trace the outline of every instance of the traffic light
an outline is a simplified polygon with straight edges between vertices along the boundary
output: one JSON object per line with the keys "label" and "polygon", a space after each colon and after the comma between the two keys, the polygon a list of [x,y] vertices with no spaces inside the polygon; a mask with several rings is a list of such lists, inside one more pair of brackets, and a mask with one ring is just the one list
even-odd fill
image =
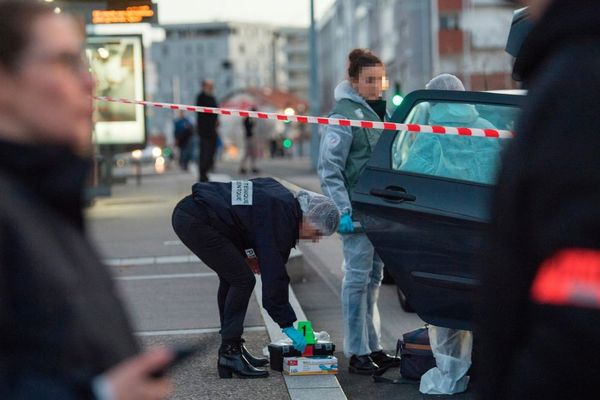
{"label": "traffic light", "polygon": [[290,149],[293,145],[293,141],[291,139],[287,138],[283,140],[283,148],[286,149]]}
{"label": "traffic light", "polygon": [[402,103],[403,99],[403,97],[401,93],[401,85],[399,81],[396,81],[394,85],[394,94],[392,98],[392,102],[394,106],[398,106]]}

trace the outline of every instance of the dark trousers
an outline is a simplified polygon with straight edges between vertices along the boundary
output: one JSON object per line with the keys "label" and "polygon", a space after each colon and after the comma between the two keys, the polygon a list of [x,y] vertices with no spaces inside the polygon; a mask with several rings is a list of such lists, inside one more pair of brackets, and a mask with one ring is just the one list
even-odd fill
{"label": "dark trousers", "polygon": [[[230,239],[211,226],[208,216],[203,214],[203,210],[188,196],[177,205],[172,216],[172,224],[176,233],[183,243],[209,267],[217,273],[220,282],[218,292],[218,305],[221,324],[221,335],[223,344],[229,344],[241,341],[243,330],[243,325],[249,303],[255,284],[255,277],[247,265],[240,249],[235,246]],[[199,210],[190,212],[195,208]]]}
{"label": "dark trousers", "polygon": [[215,156],[217,138],[216,134],[208,134],[201,132],[200,135],[200,146],[199,169],[199,181],[204,182],[208,182],[208,172],[213,168]]}

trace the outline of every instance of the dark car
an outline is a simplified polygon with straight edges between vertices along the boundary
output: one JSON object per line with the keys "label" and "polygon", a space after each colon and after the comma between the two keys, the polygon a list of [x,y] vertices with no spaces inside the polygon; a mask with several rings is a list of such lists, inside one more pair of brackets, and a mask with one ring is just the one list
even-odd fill
{"label": "dark car", "polygon": [[[418,315],[428,323],[449,328],[470,329],[473,315],[473,295],[478,286],[478,270],[485,267],[484,263],[488,241],[490,203],[501,151],[511,139],[504,138],[470,137],[401,131],[384,131],[353,194],[353,208],[363,227],[399,288]],[[407,96],[392,117],[392,122],[512,131],[525,97],[521,95],[473,92],[427,90],[414,92]]]}

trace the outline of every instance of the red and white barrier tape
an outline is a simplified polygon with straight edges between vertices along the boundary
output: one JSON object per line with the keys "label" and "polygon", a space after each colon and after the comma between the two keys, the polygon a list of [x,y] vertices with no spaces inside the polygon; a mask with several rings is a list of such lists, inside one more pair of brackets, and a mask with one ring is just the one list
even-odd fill
{"label": "red and white barrier tape", "polygon": [[461,127],[448,127],[432,125],[407,124],[387,122],[341,119],[309,116],[291,115],[253,111],[248,111],[187,105],[164,103],[138,100],[120,99],[109,97],[95,96],[94,98],[99,101],[112,102],[147,106],[159,108],[231,116],[294,122],[309,124],[351,126],[373,129],[392,130],[400,130],[414,132],[493,138],[510,138],[514,137],[513,132],[504,130],[469,128]]}

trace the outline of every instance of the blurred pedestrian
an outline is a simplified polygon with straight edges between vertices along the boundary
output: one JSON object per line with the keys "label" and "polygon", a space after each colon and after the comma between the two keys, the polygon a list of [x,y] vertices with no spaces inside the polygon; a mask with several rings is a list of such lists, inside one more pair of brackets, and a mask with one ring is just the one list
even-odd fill
{"label": "blurred pedestrian", "polygon": [[123,306],[118,297],[111,276],[86,237],[82,211],[84,182],[90,169],[93,83],[82,52],[84,41],[84,31],[70,16],[55,14],[54,7],[36,0],[0,0],[0,341],[0,399],[48,399],[66,400],[83,399],[165,399],[171,390],[166,378],[152,379],[149,374],[165,367],[173,357],[168,350],[162,349],[141,354]]}
{"label": "blurred pedestrian", "polygon": [[[218,132],[217,135],[215,149],[215,154],[213,163],[209,171],[214,173],[216,162],[217,161],[221,161],[225,150],[225,145],[220,134]],[[218,123],[217,126],[218,128]]]}
{"label": "blurred pedestrian", "polygon": [[[204,113],[197,113],[197,129],[200,140],[199,181],[204,182],[208,182],[208,172],[212,170],[214,165],[218,138],[217,131],[218,117],[216,114]],[[202,80],[202,89],[197,98],[196,105],[203,107],[210,107],[214,108],[218,107],[215,97],[213,96],[214,86],[212,80]]]}
{"label": "blurred pedestrian", "polygon": [[[255,132],[254,131],[256,123],[252,118],[246,117],[243,122],[245,135],[245,144],[244,155],[241,161],[239,171],[240,174],[245,174],[247,171],[246,167],[248,160],[251,173],[260,173],[256,166],[256,155],[257,151],[256,140]],[[251,111],[256,111],[256,108],[252,107]]]}
{"label": "blurred pedestrian", "polygon": [[186,117],[183,111],[178,111],[178,117],[174,122],[174,135],[177,147],[179,148],[179,165],[183,171],[188,171],[188,165],[192,157],[191,139],[192,139],[194,129],[192,124]]}
{"label": "blurred pedestrian", "polygon": [[493,256],[483,270],[483,286],[478,335],[480,341],[475,353],[480,369],[478,385],[481,399],[595,399],[600,391],[600,227],[600,137],[597,124],[600,120],[600,17],[598,0],[530,0],[530,13],[537,23],[521,46],[513,72],[524,80],[529,90],[528,100],[516,130],[517,134],[504,156],[493,208]]}
{"label": "blurred pedestrian", "polygon": [[[365,233],[354,232],[351,199],[351,194],[375,147],[382,130],[345,126],[329,125],[326,129],[321,141],[318,171],[323,192],[334,201],[341,214],[339,231],[342,235],[344,258],[344,277],[342,285],[342,303],[345,329],[344,352],[350,359],[349,372],[370,375],[381,367],[399,365],[399,360],[383,352],[380,342],[380,322],[377,301],[383,273],[383,264]],[[378,57],[367,49],[356,49],[349,53],[348,78],[336,87],[334,95],[337,103],[329,116],[334,118],[382,121],[386,119],[386,104],[382,99],[385,77],[385,67]]]}
{"label": "blurred pedestrian", "polygon": [[172,221],[174,230],[185,245],[218,274],[220,282],[218,293],[218,304],[221,323],[221,345],[219,349],[218,368],[220,378],[231,378],[233,374],[246,378],[262,378],[268,376],[268,372],[258,368],[266,365],[268,360],[251,355],[242,343],[243,325],[248,305],[255,283],[254,273],[260,273],[263,286],[263,305],[272,318],[292,341],[296,350],[303,351],[306,344],[303,334],[293,327],[296,317],[288,298],[289,279],[285,266],[291,250],[299,239],[317,240],[320,236],[333,234],[338,227],[339,213],[334,203],[327,197],[303,190],[294,193],[272,178],[259,178],[248,181],[197,183],[192,187],[192,194],[179,202],[174,211]]}

